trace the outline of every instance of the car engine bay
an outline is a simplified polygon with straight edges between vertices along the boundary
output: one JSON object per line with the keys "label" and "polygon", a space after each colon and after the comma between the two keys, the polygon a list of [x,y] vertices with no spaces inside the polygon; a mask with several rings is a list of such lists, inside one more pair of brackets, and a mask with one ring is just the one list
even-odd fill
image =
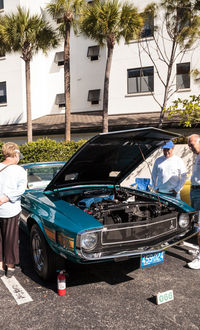
{"label": "car engine bay", "polygon": [[149,196],[142,195],[141,193],[129,191],[129,190],[125,188],[121,188],[113,192],[114,191],[99,190],[83,192],[79,194],[73,195],[64,196],[63,199],[68,202],[78,207],[84,211],[91,215],[104,225],[131,223],[149,220],[168,215],[177,212],[175,208],[172,206],[167,205],[157,200],[155,200]]}

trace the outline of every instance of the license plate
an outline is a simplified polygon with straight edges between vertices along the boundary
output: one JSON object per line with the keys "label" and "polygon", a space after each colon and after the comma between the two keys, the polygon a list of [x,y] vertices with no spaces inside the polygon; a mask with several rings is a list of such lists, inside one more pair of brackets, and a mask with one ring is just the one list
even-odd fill
{"label": "license plate", "polygon": [[141,268],[148,267],[155,265],[160,264],[164,262],[164,251],[160,251],[162,252],[148,254],[144,255],[141,256]]}

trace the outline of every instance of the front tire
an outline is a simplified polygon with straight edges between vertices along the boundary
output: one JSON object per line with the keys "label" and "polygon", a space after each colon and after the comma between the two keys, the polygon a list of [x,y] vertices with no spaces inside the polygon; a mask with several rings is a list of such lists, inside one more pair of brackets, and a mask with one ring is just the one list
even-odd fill
{"label": "front tire", "polygon": [[[58,261],[61,261],[61,257],[55,254],[52,250],[48,245],[44,236],[41,230],[37,224],[34,224],[31,229],[30,238],[30,246],[34,269],[39,276],[40,277],[44,280],[49,280],[55,277]],[[62,257],[62,265],[64,268],[64,261]]]}

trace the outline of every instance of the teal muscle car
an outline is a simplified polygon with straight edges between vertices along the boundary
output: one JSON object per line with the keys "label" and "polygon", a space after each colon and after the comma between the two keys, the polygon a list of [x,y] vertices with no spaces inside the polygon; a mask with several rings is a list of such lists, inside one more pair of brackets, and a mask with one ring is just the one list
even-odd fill
{"label": "teal muscle car", "polygon": [[[77,263],[90,263],[113,260],[122,260],[126,258],[141,257],[141,265],[150,264],[154,258],[160,263],[163,258],[163,251],[169,247],[193,236],[198,232],[198,213],[183,201],[155,193],[126,187],[121,183],[132,171],[158,148],[168,141],[179,135],[155,128],[143,128],[131,130],[103,133],[94,137],[80,148],[65,165],[56,163],[30,164],[23,166],[29,171],[28,176],[29,181],[27,190],[22,197],[22,221],[25,222],[30,234],[31,250],[34,268],[38,275],[45,280],[49,279],[55,274],[56,270],[66,266],[62,264],[66,260]],[[30,177],[32,172],[36,177],[31,180]],[[56,173],[60,165],[60,170]]]}

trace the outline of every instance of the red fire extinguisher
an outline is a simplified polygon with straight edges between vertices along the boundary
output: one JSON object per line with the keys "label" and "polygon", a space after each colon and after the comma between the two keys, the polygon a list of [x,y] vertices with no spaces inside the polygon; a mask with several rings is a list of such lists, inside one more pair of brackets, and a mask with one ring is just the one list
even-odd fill
{"label": "red fire extinguisher", "polygon": [[66,275],[64,270],[61,271],[60,270],[57,276],[57,281],[58,295],[61,296],[66,295]]}

